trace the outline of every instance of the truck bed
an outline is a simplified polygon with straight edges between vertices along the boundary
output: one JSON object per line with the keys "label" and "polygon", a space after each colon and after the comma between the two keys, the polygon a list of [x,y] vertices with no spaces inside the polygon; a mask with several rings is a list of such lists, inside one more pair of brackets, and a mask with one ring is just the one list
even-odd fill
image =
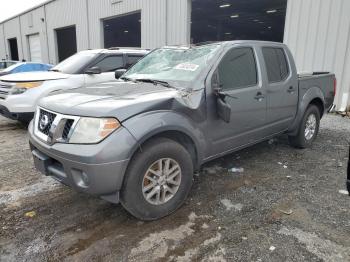
{"label": "truck bed", "polygon": [[318,87],[322,92],[325,100],[325,107],[327,110],[331,108],[333,104],[335,93],[335,83],[336,85],[335,79],[336,79],[334,74],[327,72],[315,72],[311,73],[306,73],[298,74],[299,88],[299,99],[302,99],[307,90],[314,87]]}

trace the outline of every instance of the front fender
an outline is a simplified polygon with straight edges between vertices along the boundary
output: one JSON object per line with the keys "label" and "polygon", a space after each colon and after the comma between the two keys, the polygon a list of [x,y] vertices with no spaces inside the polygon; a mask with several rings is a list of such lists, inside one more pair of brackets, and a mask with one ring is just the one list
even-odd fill
{"label": "front fender", "polygon": [[149,112],[141,114],[129,119],[122,123],[124,127],[128,129],[129,131],[134,137],[138,142],[138,147],[131,150],[130,158],[142,144],[150,138],[154,136],[163,132],[170,131],[176,131],[181,132],[191,138],[196,148],[198,164],[201,164],[204,157],[204,153],[206,149],[206,141],[205,137],[203,133],[198,127],[194,121],[187,116],[183,114],[177,112],[165,110]]}
{"label": "front fender", "polygon": [[302,120],[305,113],[305,112],[310,104],[311,101],[318,98],[322,101],[323,109],[325,109],[325,98],[323,93],[320,88],[315,86],[310,88],[301,96],[299,98],[298,108],[296,116],[294,121],[290,128],[289,127],[288,134],[291,135],[297,135],[300,123]]}

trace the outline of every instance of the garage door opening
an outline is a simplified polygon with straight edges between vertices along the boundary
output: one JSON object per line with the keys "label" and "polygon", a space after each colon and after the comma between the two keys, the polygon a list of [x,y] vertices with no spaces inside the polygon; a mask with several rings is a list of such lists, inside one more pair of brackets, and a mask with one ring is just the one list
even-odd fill
{"label": "garage door opening", "polygon": [[28,38],[29,54],[31,63],[32,62],[36,62],[40,63],[42,62],[41,49],[40,37],[39,34],[35,34],[33,35],[29,35]]}
{"label": "garage door opening", "polygon": [[141,47],[141,11],[136,13],[130,14],[122,16],[109,19],[103,20],[104,44],[104,48],[117,47]]}
{"label": "garage door opening", "polygon": [[248,40],[259,40],[283,42],[284,29],[287,4],[287,0],[227,0],[225,1],[221,0],[217,1],[207,0],[192,0],[191,42],[196,43],[210,41]]}
{"label": "garage door opening", "polygon": [[77,52],[76,30],[75,26],[71,26],[66,28],[56,29],[57,49],[59,62],[60,62],[71,56]]}
{"label": "garage door opening", "polygon": [[10,52],[10,56],[11,60],[13,60],[18,61],[19,59],[18,49],[17,38],[11,38],[13,39],[8,39],[9,46]]}

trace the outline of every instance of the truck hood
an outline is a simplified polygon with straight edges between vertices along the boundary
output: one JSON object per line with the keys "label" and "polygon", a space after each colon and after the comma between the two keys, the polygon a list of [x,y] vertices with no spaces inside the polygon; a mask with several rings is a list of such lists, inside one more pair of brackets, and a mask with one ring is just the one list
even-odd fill
{"label": "truck hood", "polygon": [[148,83],[138,83],[115,81],[91,87],[80,88],[52,95],[44,98],[39,102],[39,106],[46,109],[63,114],[70,115],[94,117],[116,117],[119,121],[123,121],[135,115],[145,112],[157,110],[169,110],[182,104],[189,107],[193,106],[193,102],[189,97],[187,92]]}
{"label": "truck hood", "polygon": [[7,76],[0,77],[0,80],[6,82],[32,82],[50,80],[65,79],[69,77],[71,75],[58,72],[42,71],[44,72],[32,72],[20,73],[5,75]]}

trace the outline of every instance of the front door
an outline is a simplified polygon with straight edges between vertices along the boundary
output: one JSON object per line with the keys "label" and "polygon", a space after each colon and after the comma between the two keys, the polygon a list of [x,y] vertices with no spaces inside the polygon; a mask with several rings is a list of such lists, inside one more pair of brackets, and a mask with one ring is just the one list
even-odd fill
{"label": "front door", "polygon": [[222,119],[218,118],[212,123],[212,131],[211,133],[213,149],[212,154],[219,154],[254,142],[260,139],[264,136],[264,132],[259,132],[266,125],[266,93],[261,83],[261,77],[258,72],[256,54],[252,47],[234,47],[226,53],[218,67],[217,73],[221,91],[227,94],[225,99],[226,103],[230,105],[231,109],[231,118],[229,123],[225,123]]}

